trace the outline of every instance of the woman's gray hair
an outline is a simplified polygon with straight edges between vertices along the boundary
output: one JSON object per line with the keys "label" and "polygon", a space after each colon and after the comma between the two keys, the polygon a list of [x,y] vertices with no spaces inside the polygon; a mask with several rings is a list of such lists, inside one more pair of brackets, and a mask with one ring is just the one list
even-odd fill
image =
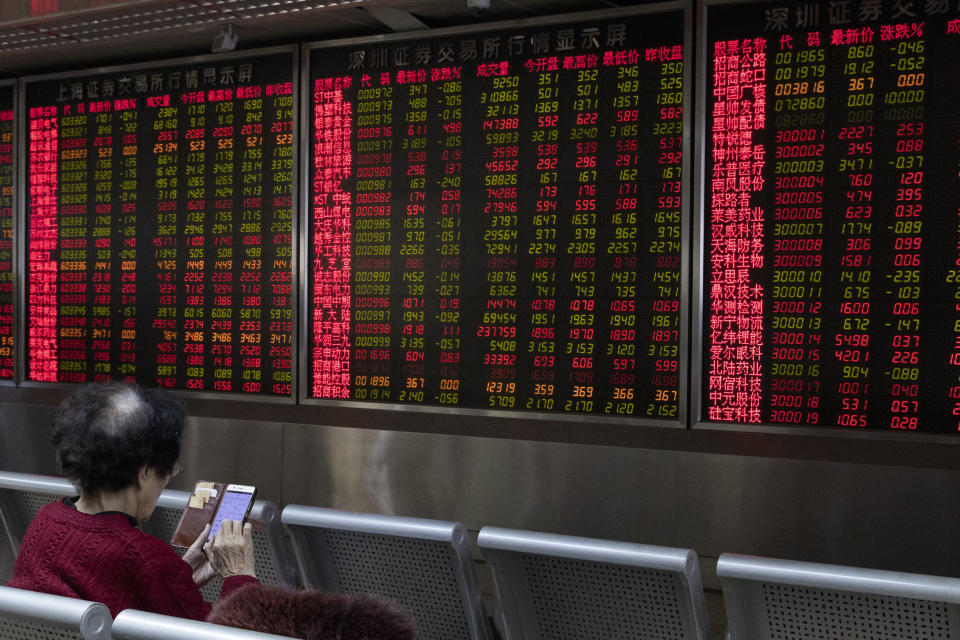
{"label": "woman's gray hair", "polygon": [[117,491],[136,484],[138,471],[145,466],[165,475],[170,473],[179,456],[184,414],[182,403],[170,393],[162,390],[145,391],[135,384],[120,382],[88,384],[78,388],[63,401],[55,413],[51,433],[51,441],[56,450],[62,473],[71,480],[83,494],[92,495],[104,491]]}

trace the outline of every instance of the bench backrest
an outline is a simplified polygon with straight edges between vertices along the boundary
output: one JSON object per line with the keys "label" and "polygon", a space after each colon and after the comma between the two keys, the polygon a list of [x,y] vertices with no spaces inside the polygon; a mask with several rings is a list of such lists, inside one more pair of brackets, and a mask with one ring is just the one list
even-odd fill
{"label": "bench backrest", "polygon": [[392,599],[408,609],[415,616],[419,640],[489,640],[491,630],[482,608],[482,597],[476,583],[473,567],[474,558],[463,525],[452,522],[344,511],[288,504],[280,517],[291,534],[305,587],[354,594],[372,593]]}
{"label": "bench backrest", "polygon": [[20,543],[27,527],[41,507],[50,502],[69,496],[78,495],[72,484],[63,478],[39,475],[0,471],[0,532],[3,536],[3,543],[11,547],[14,554],[18,551]]}
{"label": "bench backrest", "polygon": [[119,613],[114,621],[112,636],[115,640],[276,640],[287,637],[196,621],[129,609]]}
{"label": "bench backrest", "polygon": [[569,638],[602,640],[640,637],[653,640],[707,640],[710,634],[697,555],[689,550],[484,526],[478,537],[478,545],[493,571],[496,603],[496,625],[506,640],[540,640],[550,638]]}
{"label": "bench backrest", "polygon": [[0,638],[7,640],[108,640],[111,636],[111,619],[109,611],[103,604],[72,598],[0,586]]}
{"label": "bench backrest", "polygon": [[876,640],[905,640],[960,639],[960,579],[823,564],[724,554],[718,560],[717,573],[721,583],[727,615],[728,637],[732,640],[761,640],[765,638],[870,638]]}
{"label": "bench backrest", "polygon": [[[77,494],[76,489],[64,478],[0,471],[0,532],[4,536],[3,544],[10,546],[15,554],[29,523],[44,504]],[[290,544],[281,525],[279,508],[271,501],[256,500],[251,510],[251,517],[263,522],[263,529],[255,529],[253,536],[257,575],[262,583],[296,585],[298,580],[296,564]],[[162,492],[153,514],[142,529],[166,541],[170,540],[190,497],[188,492],[167,489]],[[217,602],[223,581],[216,577],[201,590],[208,602]],[[176,549],[181,555],[185,549]]]}

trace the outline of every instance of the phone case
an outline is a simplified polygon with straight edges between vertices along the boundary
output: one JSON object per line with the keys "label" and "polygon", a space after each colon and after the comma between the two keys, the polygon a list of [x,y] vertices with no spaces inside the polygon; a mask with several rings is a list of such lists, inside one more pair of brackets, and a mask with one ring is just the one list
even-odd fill
{"label": "phone case", "polygon": [[193,544],[200,535],[206,525],[212,523],[226,488],[226,483],[199,481],[196,485],[187,507],[183,513],[171,540],[172,545],[180,547],[188,547]]}

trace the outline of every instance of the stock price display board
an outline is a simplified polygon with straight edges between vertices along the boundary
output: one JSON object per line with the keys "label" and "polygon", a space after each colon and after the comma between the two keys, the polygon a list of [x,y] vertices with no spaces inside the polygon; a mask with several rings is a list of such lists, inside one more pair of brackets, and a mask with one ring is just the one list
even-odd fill
{"label": "stock price display board", "polygon": [[251,57],[221,57],[32,81],[26,83],[27,149],[27,380],[77,382],[125,378],[146,384],[184,389],[291,395],[292,292],[293,57],[290,50]]}
{"label": "stock price display board", "polygon": [[566,23],[505,26],[496,31],[318,48],[311,51],[309,256],[310,395],[317,397],[513,410],[580,413],[677,420],[679,407],[682,122],[684,14],[675,5],[668,10]]}
{"label": "stock price display board", "polygon": [[14,327],[13,313],[14,305],[13,278],[13,227],[14,223],[13,206],[13,135],[14,131],[13,88],[12,84],[0,84],[0,379],[11,380],[14,376],[14,359],[13,355]]}
{"label": "stock price display board", "polygon": [[705,238],[703,276],[703,417],[709,421],[821,426],[861,430],[957,432],[960,424],[960,183],[960,121],[956,98],[960,85],[960,20],[955,3],[862,1],[779,3],[708,6],[706,32]]}

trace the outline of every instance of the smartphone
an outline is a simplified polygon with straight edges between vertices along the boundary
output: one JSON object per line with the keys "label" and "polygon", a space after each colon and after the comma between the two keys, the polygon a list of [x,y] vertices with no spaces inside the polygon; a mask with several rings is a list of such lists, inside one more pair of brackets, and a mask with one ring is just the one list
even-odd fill
{"label": "smartphone", "polygon": [[255,486],[229,484],[226,488],[214,518],[208,540],[212,540],[220,530],[223,520],[230,520],[242,523],[249,513],[254,501],[256,490]]}

